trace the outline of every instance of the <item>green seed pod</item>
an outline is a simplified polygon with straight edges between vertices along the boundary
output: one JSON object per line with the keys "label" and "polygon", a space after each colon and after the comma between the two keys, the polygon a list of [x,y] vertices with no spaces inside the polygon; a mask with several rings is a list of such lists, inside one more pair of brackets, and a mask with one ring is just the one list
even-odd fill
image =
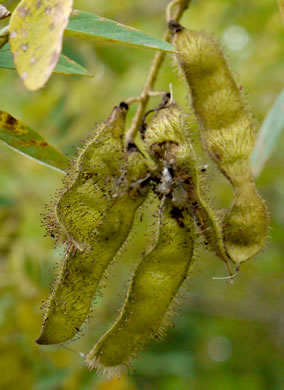
{"label": "green seed pod", "polygon": [[174,103],[157,112],[147,127],[145,134],[145,142],[153,158],[161,165],[171,170],[173,178],[174,184],[171,189],[172,193],[172,200],[175,206],[186,208],[190,212],[212,250],[226,263],[230,260],[226,254],[223,241],[223,237],[221,221],[214,210],[206,200],[204,184],[201,179],[194,150],[188,128],[189,123],[189,119],[180,107]]}
{"label": "green seed pod", "polygon": [[125,178],[128,187],[121,192],[108,209],[104,211],[104,218],[92,231],[92,241],[89,242],[91,250],[80,251],[73,247],[68,251],[53,292],[49,300],[40,336],[36,341],[39,344],[55,344],[62,343],[72,338],[77,334],[88,315],[94,295],[97,293],[98,285],[103,276],[104,272],[126,239],[132,226],[135,212],[145,199],[149,187],[143,187],[143,178],[147,176],[148,169],[140,152],[136,149],[128,153]]}
{"label": "green seed pod", "polygon": [[177,61],[183,73],[190,90],[191,102],[194,112],[199,122],[202,141],[205,148],[220,170],[229,180],[232,184],[235,192],[235,200],[232,207],[224,218],[224,226],[225,246],[228,256],[237,264],[255,255],[262,249],[266,241],[268,225],[268,213],[264,202],[258,194],[254,185],[249,160],[255,141],[255,128],[252,118],[246,106],[228,65],[220,48],[213,38],[201,33],[187,30],[176,23],[171,22],[170,27],[174,33],[173,42],[178,52]]}
{"label": "green seed pod", "polygon": [[236,187],[235,188],[235,199],[232,207],[225,216],[224,221],[224,237],[227,254],[238,264],[254,256],[265,246],[267,238],[268,222],[268,214],[265,203],[257,192],[252,178]]}
{"label": "green seed pod", "polygon": [[217,43],[213,38],[202,33],[188,30],[176,24],[173,28],[175,32],[173,39],[173,43],[178,51],[177,60],[189,88],[194,112],[200,124],[202,140],[205,148],[223,173],[231,180],[231,175],[236,176],[237,172],[232,172],[233,164],[242,158],[246,160],[251,152],[255,142],[254,137],[255,129],[251,115],[247,109],[227,63]]}
{"label": "green seed pod", "polygon": [[102,222],[105,213],[119,195],[118,191],[123,191],[128,187],[122,185],[125,179],[126,161],[123,145],[123,140],[125,121],[125,115],[127,110],[127,106],[124,102],[120,105],[114,108],[109,118],[97,127],[95,134],[86,143],[70,171],[68,176],[65,180],[65,188],[56,203],[54,208],[55,212],[48,221],[48,231],[59,241],[67,241],[72,244],[80,250],[85,248],[90,249],[90,243],[92,243],[96,235],[96,226]]}
{"label": "green seed pod", "polygon": [[179,210],[183,224],[179,223],[175,217],[175,212],[169,199],[167,199],[164,205],[159,237],[155,247],[141,262],[136,269],[127,296],[126,302],[118,319],[108,332],[104,335],[86,356],[86,363],[91,368],[119,371],[122,366],[129,366],[130,362],[151,338],[159,338],[163,333],[163,328],[168,324],[169,308],[183,282],[187,276],[193,253],[193,222],[189,216],[185,217],[181,209]]}
{"label": "green seed pod", "polygon": [[[138,209],[135,214],[133,224],[130,233],[117,254],[115,258],[116,263],[130,264],[137,263],[151,251],[156,244],[159,233],[159,221],[161,198],[151,189],[142,205]],[[133,256],[134,252],[136,256]]]}

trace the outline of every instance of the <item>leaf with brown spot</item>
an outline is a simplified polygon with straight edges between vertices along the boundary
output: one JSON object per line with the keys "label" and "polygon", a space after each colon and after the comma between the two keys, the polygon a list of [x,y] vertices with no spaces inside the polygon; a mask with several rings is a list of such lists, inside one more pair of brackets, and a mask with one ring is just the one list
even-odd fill
{"label": "leaf with brown spot", "polygon": [[[85,68],[73,60],[63,54],[61,54],[60,58],[53,72],[55,73],[69,75],[75,75],[89,77],[93,77],[93,75],[88,72]],[[0,68],[13,69],[14,71],[15,66],[10,48],[9,43],[0,50]]]}
{"label": "leaf with brown spot", "polygon": [[9,27],[10,36],[9,37],[10,44],[16,69],[27,88],[31,90],[36,90],[44,86],[56,66],[59,59],[62,48],[62,40],[64,30],[68,23],[69,16],[72,10],[73,0],[51,0],[47,1],[41,0],[22,0],[18,5],[12,15]]}
{"label": "leaf with brown spot", "polygon": [[0,140],[2,141],[15,150],[37,161],[54,169],[62,171],[66,170],[68,168],[69,162],[67,158],[60,152],[50,145],[36,132],[15,118],[5,111],[0,111]]}

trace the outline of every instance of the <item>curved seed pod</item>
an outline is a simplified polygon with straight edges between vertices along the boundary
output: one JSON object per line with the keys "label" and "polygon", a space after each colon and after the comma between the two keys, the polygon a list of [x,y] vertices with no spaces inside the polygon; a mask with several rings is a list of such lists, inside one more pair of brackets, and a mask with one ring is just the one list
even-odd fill
{"label": "curved seed pod", "polygon": [[178,24],[171,22],[170,27],[174,33],[173,42],[178,52],[177,61],[183,73],[190,90],[192,107],[200,124],[201,137],[205,148],[220,170],[229,180],[232,184],[235,192],[235,199],[232,207],[224,218],[224,231],[226,252],[236,264],[248,259],[257,254],[263,247],[266,241],[269,221],[266,205],[258,193],[254,185],[249,160],[255,141],[255,128],[252,117],[247,108],[222,52],[220,48],[213,38],[201,33],[187,30]]}
{"label": "curved seed pod", "polygon": [[173,103],[157,113],[147,127],[145,134],[145,142],[149,149],[152,156],[161,165],[171,170],[173,176],[174,186],[170,183],[172,194],[173,203],[177,206],[189,209],[196,223],[199,227],[201,232],[205,237],[207,242],[217,255],[226,263],[230,260],[226,254],[223,241],[222,225],[215,211],[208,203],[205,198],[205,192],[204,185],[201,180],[196,158],[195,152],[192,145],[188,128],[188,119],[183,111],[177,104]]}
{"label": "curved seed pod", "polygon": [[143,176],[147,175],[147,167],[143,160],[143,156],[137,151],[129,153],[128,160],[128,168],[126,176],[129,183],[129,189],[114,201],[112,205],[104,213],[104,219],[96,228],[90,250],[81,252],[72,247],[68,252],[64,261],[62,269],[52,294],[49,300],[40,336],[35,342],[39,344],[56,344],[64,342],[74,337],[87,317],[91,306],[92,300],[97,291],[99,283],[106,269],[127,237],[132,226],[135,212],[138,207],[142,204],[146,197],[148,188],[144,188],[135,182],[139,177],[142,181]]}
{"label": "curved seed pod", "polygon": [[65,180],[65,188],[54,206],[54,214],[49,220],[48,229],[49,233],[59,241],[67,240],[80,250],[88,249],[96,234],[95,228],[102,221],[106,211],[119,195],[118,191],[124,191],[126,187],[121,186],[125,180],[126,160],[123,145],[123,140],[126,112],[128,107],[125,103],[121,103],[120,105],[114,108],[109,118],[97,127],[95,135],[88,140],[83,148]]}
{"label": "curved seed pod", "polygon": [[119,370],[120,366],[129,366],[130,362],[151,338],[159,338],[163,333],[163,328],[167,322],[167,312],[180,287],[187,276],[193,253],[193,223],[191,218],[182,214],[183,224],[179,223],[173,215],[173,209],[169,198],[165,203],[162,217],[159,238],[155,247],[141,262],[136,269],[128,293],[127,298],[119,318],[111,328],[98,342],[86,357],[86,363],[90,368],[109,369]]}

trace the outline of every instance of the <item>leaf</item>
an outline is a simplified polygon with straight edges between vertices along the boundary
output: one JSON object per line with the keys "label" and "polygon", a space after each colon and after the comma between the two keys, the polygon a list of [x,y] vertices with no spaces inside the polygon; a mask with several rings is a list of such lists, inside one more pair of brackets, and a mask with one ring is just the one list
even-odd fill
{"label": "leaf", "polygon": [[[54,70],[54,73],[62,74],[77,75],[89,77],[93,76],[83,67],[74,61],[63,54],[61,54],[59,61]],[[15,69],[15,65],[13,59],[9,44],[8,44],[0,50],[0,68]]]}
{"label": "leaf", "polygon": [[77,63],[73,60],[63,54],[62,54],[54,71],[56,73],[62,74],[81,75],[79,76],[93,77],[93,75],[89,73],[86,69]]}
{"label": "leaf", "polygon": [[279,8],[282,21],[284,24],[284,0],[277,0],[278,2],[278,4]]}
{"label": "leaf", "polygon": [[89,13],[77,10],[74,10],[71,15],[69,23],[65,31],[66,35],[78,37],[91,40],[101,39],[113,42],[119,44],[137,47],[142,47],[150,49],[171,52],[176,52],[175,48],[167,42],[153,37],[136,29],[102,17]]}
{"label": "leaf", "polygon": [[11,17],[9,28],[9,39],[16,69],[27,88],[31,90],[36,90],[42,87],[49,78],[55,67],[59,59],[62,48],[62,40],[64,30],[68,23],[69,16],[72,9],[73,0],[51,0],[47,1],[41,0],[22,0],[16,8]]}
{"label": "leaf", "polygon": [[43,164],[60,171],[64,171],[68,168],[69,162],[67,158],[44,140],[39,134],[15,118],[5,111],[0,111],[0,140],[2,141],[15,150]]}
{"label": "leaf", "polygon": [[274,104],[268,113],[259,131],[257,139],[251,158],[251,164],[254,177],[258,176],[262,170],[266,162],[269,158],[274,148],[277,143],[278,138],[281,132],[284,128],[284,89],[282,91],[276,100]]}

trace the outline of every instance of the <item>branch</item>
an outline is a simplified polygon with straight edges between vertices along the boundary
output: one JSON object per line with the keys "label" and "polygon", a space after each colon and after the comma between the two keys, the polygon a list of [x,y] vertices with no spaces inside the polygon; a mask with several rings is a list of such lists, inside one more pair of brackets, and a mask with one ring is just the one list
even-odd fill
{"label": "branch", "polygon": [[[164,60],[165,56],[165,52],[158,52],[154,58],[149,72],[143,89],[141,94],[139,98],[136,98],[136,101],[139,101],[137,110],[132,122],[131,126],[126,135],[126,144],[133,142],[138,130],[139,125],[142,119],[148,102],[150,97],[161,66]],[[167,8],[167,18],[172,20],[179,21],[183,13],[189,6],[191,0],[172,0]],[[171,33],[169,29],[167,29],[163,37],[165,41],[169,42],[171,37]],[[172,11],[176,8],[175,12]]]}

